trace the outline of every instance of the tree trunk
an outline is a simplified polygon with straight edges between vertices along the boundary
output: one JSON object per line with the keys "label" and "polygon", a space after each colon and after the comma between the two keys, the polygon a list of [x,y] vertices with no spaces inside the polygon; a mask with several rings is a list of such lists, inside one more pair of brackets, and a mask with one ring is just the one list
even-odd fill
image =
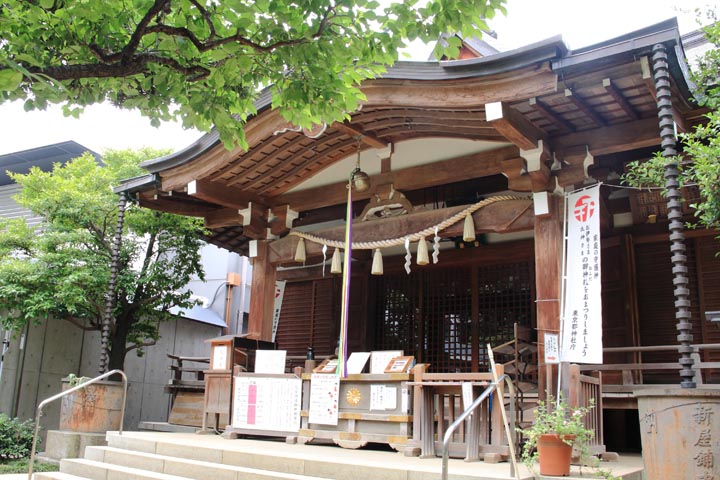
{"label": "tree trunk", "polygon": [[115,329],[111,337],[109,357],[108,371],[116,369],[124,370],[124,362],[126,354],[126,348],[128,328],[129,328],[127,324],[121,320],[117,321]]}

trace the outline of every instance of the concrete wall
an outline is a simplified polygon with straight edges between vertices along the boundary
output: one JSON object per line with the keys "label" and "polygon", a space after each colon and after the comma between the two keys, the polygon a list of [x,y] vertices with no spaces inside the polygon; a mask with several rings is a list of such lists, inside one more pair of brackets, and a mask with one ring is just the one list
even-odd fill
{"label": "concrete wall", "polygon": [[[52,320],[37,323],[10,339],[10,345],[4,358],[0,388],[0,412],[23,419],[34,418],[36,406],[43,400],[61,391],[61,379],[71,373],[91,377],[98,375],[99,351],[99,332],[84,332],[64,321]],[[125,371],[129,381],[128,399],[124,428],[134,431],[140,421],[167,421],[169,397],[162,389],[170,378],[168,353],[189,356],[209,356],[209,346],[204,340],[221,335],[220,328],[182,319],[175,322],[168,322],[160,325],[161,337],[156,345],[148,348],[142,357],[131,351],[126,358]],[[44,430],[57,429],[59,422],[59,401],[45,408],[41,424]],[[22,375],[18,376],[18,367],[22,368]],[[21,342],[24,335],[24,345],[21,349]],[[3,339],[6,333],[0,330]]]}

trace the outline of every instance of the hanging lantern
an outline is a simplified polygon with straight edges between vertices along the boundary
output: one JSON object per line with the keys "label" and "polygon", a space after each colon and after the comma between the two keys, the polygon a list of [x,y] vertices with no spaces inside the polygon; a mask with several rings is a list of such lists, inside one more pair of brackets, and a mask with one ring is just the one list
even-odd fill
{"label": "hanging lantern", "polygon": [[416,260],[417,265],[423,266],[429,264],[428,247],[425,238],[421,238],[418,243],[417,255]]}
{"label": "hanging lantern", "polygon": [[383,270],[383,261],[381,251],[378,247],[374,253],[371,271],[371,275],[383,275],[384,271]]}
{"label": "hanging lantern", "polygon": [[361,140],[362,136],[357,136],[357,154],[356,165],[355,169],[351,172],[351,182],[354,189],[358,192],[364,192],[370,188],[370,179],[368,174],[361,170],[360,165],[360,158],[361,148],[360,150]]}
{"label": "hanging lantern", "polygon": [[474,223],[472,218],[472,214],[468,214],[465,218],[464,227],[463,237],[463,241],[468,242],[473,242],[475,239],[475,228]]}
{"label": "hanging lantern", "polygon": [[305,263],[306,259],[306,250],[305,245],[304,238],[301,237],[296,248],[296,250],[294,260],[299,263]]}
{"label": "hanging lantern", "polygon": [[331,263],[331,268],[330,272],[333,274],[342,274],[342,261],[340,252],[340,248],[335,248],[332,258]]}

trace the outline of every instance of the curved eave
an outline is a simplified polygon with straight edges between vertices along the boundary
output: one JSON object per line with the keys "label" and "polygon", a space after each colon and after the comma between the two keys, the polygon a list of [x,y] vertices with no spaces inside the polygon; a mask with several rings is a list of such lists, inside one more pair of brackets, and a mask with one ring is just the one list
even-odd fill
{"label": "curved eave", "polygon": [[[567,53],[567,48],[560,37],[556,36],[518,49],[488,57],[457,61],[429,62],[398,62],[376,81],[368,81],[369,85],[378,81],[397,81],[401,82],[414,81],[420,82],[435,81],[447,81],[510,75],[516,71],[561,57]],[[213,130],[182,150],[171,154],[144,162],[141,166],[153,174],[184,165],[196,159],[219,145],[220,141],[217,132]],[[266,88],[255,103],[256,111],[260,113],[271,107],[271,92]]]}
{"label": "curved eave", "polygon": [[690,79],[686,58],[683,48],[676,18],[672,18],[644,28],[594,45],[571,51],[567,56],[553,60],[552,65],[553,71],[564,74],[569,74],[586,69],[590,62],[596,67],[642,56],[651,56],[653,47],[658,44],[664,44],[668,50],[670,72],[677,86],[686,98],[692,98],[695,86]]}

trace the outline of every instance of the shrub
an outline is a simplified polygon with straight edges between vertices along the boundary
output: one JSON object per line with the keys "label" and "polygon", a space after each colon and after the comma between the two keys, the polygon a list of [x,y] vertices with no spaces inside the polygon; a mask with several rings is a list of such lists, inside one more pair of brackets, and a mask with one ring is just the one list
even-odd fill
{"label": "shrub", "polygon": [[29,456],[32,445],[34,430],[34,424],[32,420],[27,420],[22,422],[16,418],[11,418],[4,414],[0,414],[0,461],[4,462],[10,460],[19,459]]}

